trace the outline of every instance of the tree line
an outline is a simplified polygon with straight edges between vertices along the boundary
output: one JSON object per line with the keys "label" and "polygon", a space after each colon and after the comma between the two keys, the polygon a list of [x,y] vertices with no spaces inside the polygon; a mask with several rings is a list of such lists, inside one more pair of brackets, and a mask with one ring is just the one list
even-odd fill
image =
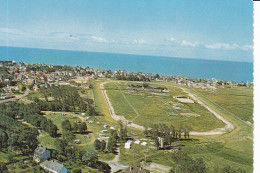
{"label": "tree line", "polygon": [[189,139],[190,137],[190,128],[176,127],[175,127],[172,125],[168,126],[165,124],[153,124],[149,130],[147,126],[144,131],[144,135],[147,137],[151,137],[155,142],[155,146],[157,149],[164,148],[165,148],[172,145],[171,144],[175,141],[183,138],[184,136],[184,139]]}
{"label": "tree line", "polygon": [[[36,97],[35,96],[32,100],[40,106],[41,110],[59,111],[74,112],[72,111],[88,112],[89,115],[95,115],[94,101],[91,99],[83,99],[79,94],[77,88],[70,86],[53,86],[55,87],[44,88],[40,90],[40,93],[43,97],[45,101],[38,100],[40,99]],[[49,100],[50,96],[54,100]]]}
{"label": "tree line", "polygon": [[50,120],[49,120],[43,116],[40,112],[41,111],[40,107],[36,104],[32,103],[30,104],[26,104],[14,102],[10,102],[10,103],[0,105],[0,111],[2,114],[7,116],[13,119],[20,119],[31,124],[32,125],[38,128],[40,128],[50,134],[50,136],[55,137],[57,136],[57,131],[58,129],[56,125]]}

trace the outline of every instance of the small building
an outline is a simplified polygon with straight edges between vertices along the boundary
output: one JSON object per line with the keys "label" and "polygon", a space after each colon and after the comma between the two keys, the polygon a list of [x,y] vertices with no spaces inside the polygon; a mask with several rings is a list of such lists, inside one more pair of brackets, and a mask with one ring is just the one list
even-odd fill
{"label": "small building", "polygon": [[137,140],[133,143],[138,144],[142,143],[141,142],[140,140]]}
{"label": "small building", "polygon": [[50,152],[47,148],[42,146],[39,146],[35,149],[33,159],[35,162],[39,162],[47,160],[49,157],[50,159]]}
{"label": "small building", "polygon": [[141,143],[141,145],[146,146],[147,145],[147,141],[146,143],[145,141]]}
{"label": "small building", "polygon": [[130,149],[133,142],[132,140],[128,140],[125,144],[125,148],[128,149]]}
{"label": "small building", "polygon": [[64,165],[54,161],[45,161],[40,164],[40,166],[44,169],[52,173],[67,173],[68,171],[66,167]]}
{"label": "small building", "polygon": [[151,172],[141,167],[137,166],[131,166],[129,167],[125,170],[125,173],[149,173]]}

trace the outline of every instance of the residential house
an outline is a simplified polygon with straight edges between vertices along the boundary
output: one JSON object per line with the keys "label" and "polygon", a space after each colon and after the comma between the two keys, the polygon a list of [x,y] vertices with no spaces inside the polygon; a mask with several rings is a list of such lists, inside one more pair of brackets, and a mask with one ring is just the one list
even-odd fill
{"label": "residential house", "polygon": [[47,160],[49,157],[50,159],[50,152],[46,147],[42,146],[38,146],[35,150],[34,153],[33,160],[37,162],[39,162]]}
{"label": "residential house", "polygon": [[59,163],[55,161],[45,161],[41,163],[40,166],[44,169],[52,173],[67,173],[68,171],[66,167],[62,164]]}

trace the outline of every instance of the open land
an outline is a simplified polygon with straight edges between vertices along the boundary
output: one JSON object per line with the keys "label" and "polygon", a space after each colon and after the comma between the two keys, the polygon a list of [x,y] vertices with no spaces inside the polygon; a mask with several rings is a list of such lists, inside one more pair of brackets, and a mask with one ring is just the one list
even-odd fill
{"label": "open land", "polygon": [[[174,162],[171,156],[171,152],[167,150],[158,150],[154,148],[154,142],[150,139],[145,137],[143,133],[144,127],[149,127],[153,124],[158,123],[162,123],[180,128],[188,129],[191,133],[191,140],[181,140],[174,142],[173,146],[179,146],[182,150],[187,152],[194,158],[203,158],[208,168],[213,169],[216,164],[220,169],[228,165],[242,169],[248,172],[252,172],[253,156],[253,131],[252,126],[253,120],[252,115],[253,105],[252,88],[242,88],[238,87],[230,88],[218,88],[215,90],[199,89],[195,89],[184,86],[177,85],[170,82],[150,82],[148,85],[154,88],[163,86],[167,88],[169,92],[162,92],[143,90],[135,90],[129,87],[129,85],[139,85],[143,83],[137,82],[97,79],[91,81],[92,88],[88,89],[80,88],[79,93],[82,98],[86,97],[94,100],[97,116],[93,116],[78,114],[71,112],[64,112],[65,116],[58,112],[44,111],[44,116],[49,119],[60,129],[61,129],[61,121],[68,120],[72,123],[76,121],[86,122],[88,127],[87,133],[90,137],[90,140],[83,137],[87,134],[76,134],[76,138],[81,140],[81,144],[76,144],[86,150],[94,148],[94,141],[99,138],[100,132],[105,124],[110,127],[119,128],[117,120],[124,120],[131,123],[128,127],[128,135],[135,140],[139,140],[147,142],[147,146],[143,146],[138,144],[133,144],[132,149],[125,149],[123,144],[118,144],[118,153],[105,153],[99,152],[99,159],[110,164],[113,170],[124,169],[129,165],[140,165],[155,172],[168,172],[170,168],[174,166]],[[51,149],[56,149],[55,143],[57,139],[52,137],[47,133],[43,131],[39,136],[39,143]],[[38,92],[30,92],[26,99],[33,100],[34,96],[41,97]],[[0,154],[0,158],[6,162],[8,156],[3,150]],[[96,171],[86,166],[81,168],[83,172]],[[94,123],[89,125],[87,119],[88,116]],[[58,134],[62,135],[62,131],[58,129]],[[22,156],[16,156],[16,159],[22,159]],[[66,167],[73,170],[73,165]],[[144,163],[145,158],[148,162]],[[115,118],[113,114],[119,117]]]}

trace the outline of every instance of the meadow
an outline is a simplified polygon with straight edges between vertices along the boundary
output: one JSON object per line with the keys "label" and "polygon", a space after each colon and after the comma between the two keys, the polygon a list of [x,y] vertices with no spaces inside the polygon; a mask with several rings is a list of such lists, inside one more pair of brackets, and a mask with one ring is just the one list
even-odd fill
{"label": "meadow", "polygon": [[209,91],[211,90],[200,89],[196,89],[196,91],[200,93],[217,104],[229,111],[243,120],[246,121],[253,123],[253,88],[251,87],[235,87],[231,88],[220,88],[215,92]]}
{"label": "meadow", "polygon": [[[145,126],[149,126],[156,122],[164,123],[168,125],[172,125],[179,128],[186,128],[193,131],[207,131],[224,126],[224,123],[218,119],[204,107],[197,103],[187,103],[181,102],[175,98],[172,97],[177,96],[189,97],[182,90],[176,87],[172,86],[167,86],[169,92],[155,92],[143,90],[135,90],[127,87],[129,84],[142,85],[142,83],[120,82],[110,82],[105,85],[105,88],[116,114],[124,116],[130,121]],[[151,84],[150,87],[161,87],[161,85]]]}

